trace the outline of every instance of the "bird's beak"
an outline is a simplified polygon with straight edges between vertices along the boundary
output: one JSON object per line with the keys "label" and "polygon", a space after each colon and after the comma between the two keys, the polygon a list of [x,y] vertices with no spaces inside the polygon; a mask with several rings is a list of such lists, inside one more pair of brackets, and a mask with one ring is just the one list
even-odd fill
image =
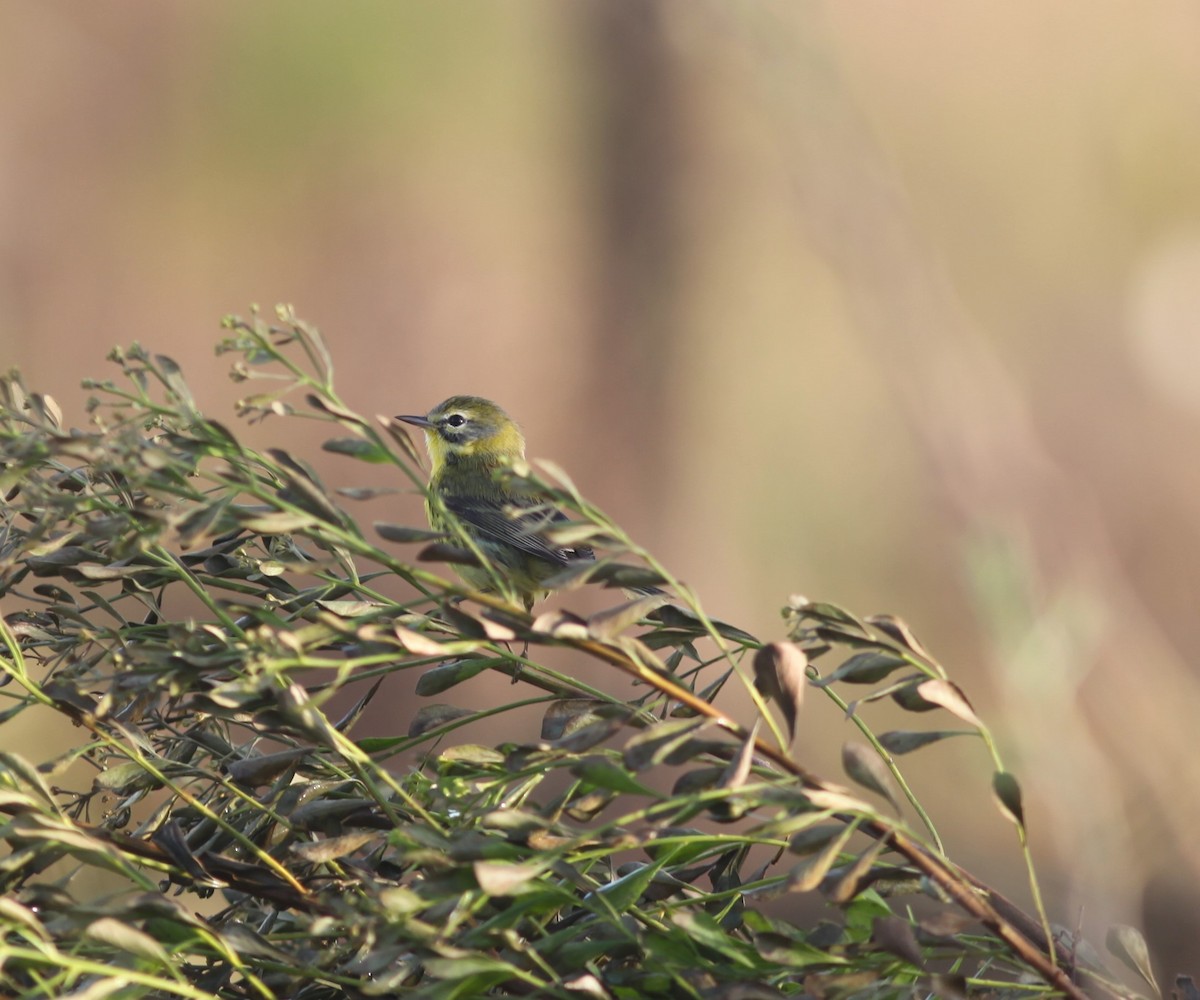
{"label": "bird's beak", "polygon": [[419,415],[396,415],[394,419],[404,422],[426,429],[433,427],[433,424],[427,417]]}

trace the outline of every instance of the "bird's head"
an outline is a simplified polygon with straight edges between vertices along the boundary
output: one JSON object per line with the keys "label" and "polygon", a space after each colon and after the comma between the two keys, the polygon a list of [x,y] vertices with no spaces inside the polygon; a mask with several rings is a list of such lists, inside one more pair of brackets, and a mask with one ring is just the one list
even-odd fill
{"label": "bird's head", "polygon": [[443,401],[425,415],[398,415],[396,419],[423,428],[433,469],[436,473],[447,461],[476,460],[491,463],[516,461],[524,458],[525,441],[519,427],[500,406],[484,398],[459,394]]}

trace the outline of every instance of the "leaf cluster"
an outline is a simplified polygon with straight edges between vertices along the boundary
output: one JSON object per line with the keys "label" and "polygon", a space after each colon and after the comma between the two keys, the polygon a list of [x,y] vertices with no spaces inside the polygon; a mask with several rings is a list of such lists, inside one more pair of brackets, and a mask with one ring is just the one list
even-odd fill
{"label": "leaf cluster", "polygon": [[[694,595],[551,466],[517,470],[572,515],[571,539],[607,550],[554,582],[560,587],[605,586],[615,602],[600,612],[527,614],[513,594],[473,592],[441,568],[481,556],[419,526],[360,523],[346,508],[380,493],[360,486],[329,490],[305,460],[278,449],[256,450],[199,409],[176,363],[136,347],[111,354],[118,378],[90,383],[89,428],[65,429],[57,405],[12,374],[0,383],[0,586],[6,611],[0,631],[0,724],[62,718],[75,725],[76,745],[44,759],[13,749],[0,753],[0,989],[12,996],[325,998],[386,996],[711,997],[1084,994],[1131,995],[1040,913],[1032,919],[951,860],[895,758],[955,735],[982,740],[993,760],[993,792],[1026,849],[1020,790],[965,696],[901,621],[794,598],[784,612],[785,639],[769,643],[705,614]],[[332,426],[326,452],[395,468],[397,482],[423,488],[417,453],[401,424],[357,415],[335,393],[332,358],[317,332],[284,308],[275,323],[231,318],[218,352],[232,357],[235,380],[269,386],[238,404],[244,420],[302,416]],[[807,771],[789,750],[806,699],[818,693],[849,714],[862,737],[843,748],[844,772],[861,792]],[[403,734],[355,736],[365,708],[404,673],[423,702]],[[530,705],[542,710],[542,729],[497,745],[470,738],[485,720]],[[937,712],[939,728],[873,733],[864,714],[883,698],[912,713]],[[468,709],[476,677],[490,670],[513,679],[510,703]],[[729,683],[747,691],[757,718],[747,726],[722,708]],[[599,669],[627,677],[621,697],[586,682]],[[1140,938],[1124,928],[1120,948],[1135,966]],[[458,705],[436,700],[456,688]]]}

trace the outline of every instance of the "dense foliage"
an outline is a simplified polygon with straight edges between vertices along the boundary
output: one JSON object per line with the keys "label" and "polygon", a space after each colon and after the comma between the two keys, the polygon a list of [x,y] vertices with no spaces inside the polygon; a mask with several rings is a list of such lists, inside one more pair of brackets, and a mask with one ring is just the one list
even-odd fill
{"label": "dense foliage", "polygon": [[[785,610],[787,641],[768,644],[704,614],[694,596],[548,465],[510,472],[536,480],[573,516],[557,541],[594,544],[602,558],[563,574],[562,588],[605,587],[613,598],[602,612],[525,614],[506,594],[473,594],[441,566],[478,558],[455,538],[392,523],[363,528],[348,511],[379,489],[327,489],[304,461],[280,450],[256,451],[198,409],[175,363],[137,348],[113,353],[119,379],[90,384],[89,429],[66,430],[53,400],[6,378],[0,415],[4,610],[0,722],[23,741],[0,752],[0,991],[21,997],[251,997],[484,996],[697,997],[1130,994],[1042,916],[1031,919],[951,861],[895,758],[952,736],[981,737],[994,761],[993,793],[1024,848],[1020,791],[965,697],[901,621],[794,598]],[[234,378],[273,381],[239,405],[242,418],[308,416],[335,429],[325,450],[396,468],[396,487],[423,485],[418,456],[400,424],[357,416],[335,394],[331,360],[317,332],[282,309],[277,324],[231,319],[219,352],[235,356]],[[850,711],[861,738],[843,748],[844,771],[865,797],[808,770],[788,752],[804,699],[819,694]],[[355,725],[384,682],[411,671],[422,703],[403,734],[355,738]],[[460,741],[500,714],[535,705],[544,712],[540,734],[511,726],[502,745]],[[488,670],[512,678],[510,701],[473,711],[436,700],[452,687],[461,705]],[[866,718],[886,698],[937,726],[875,734]],[[750,729],[725,714],[726,685],[744,685],[759,719]],[[27,735],[58,720],[73,723],[74,746],[52,751]],[[1109,943],[1129,964],[1145,966],[1137,933],[1122,927]],[[579,679],[600,669],[622,676],[620,697]],[[624,597],[621,588],[650,585],[671,595]]]}

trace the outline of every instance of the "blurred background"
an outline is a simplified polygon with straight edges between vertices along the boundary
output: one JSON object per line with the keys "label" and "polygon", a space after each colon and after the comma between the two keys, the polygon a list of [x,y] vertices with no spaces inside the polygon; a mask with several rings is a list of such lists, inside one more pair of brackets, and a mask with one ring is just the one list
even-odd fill
{"label": "blurred background", "polygon": [[[1200,757],[1191,728],[1200,710],[1200,460],[1200,7],[1176,0],[1146,8],[1101,0],[1015,5],[794,3],[782,0],[482,4],[443,0],[345,7],[293,0],[185,4],[11,1],[0,8],[0,340],[1,357],[82,424],[85,376],[109,377],[108,348],[136,340],[179,361],[207,413],[232,422],[228,359],[213,357],[221,315],[288,301],[327,336],[345,401],[363,414],[421,412],[456,391],[492,396],[522,421],[533,455],[560,461],[584,491],[699,591],[709,611],[773,639],[789,593],[904,616],[996,728],[1008,766],[1022,778],[1032,839],[1054,917],[1100,946],[1112,920],[1145,928],[1161,975],[1200,970]],[[981,747],[960,740],[911,757],[915,789],[941,820],[951,854],[1018,900],[1028,900],[1013,835],[989,801],[990,765]],[[315,425],[283,421],[253,431],[317,463],[330,486],[356,485],[361,469],[322,453]],[[797,752],[832,776],[849,724],[815,703]],[[420,524],[420,498],[407,495],[387,519]],[[372,724],[397,727],[395,705]]]}

